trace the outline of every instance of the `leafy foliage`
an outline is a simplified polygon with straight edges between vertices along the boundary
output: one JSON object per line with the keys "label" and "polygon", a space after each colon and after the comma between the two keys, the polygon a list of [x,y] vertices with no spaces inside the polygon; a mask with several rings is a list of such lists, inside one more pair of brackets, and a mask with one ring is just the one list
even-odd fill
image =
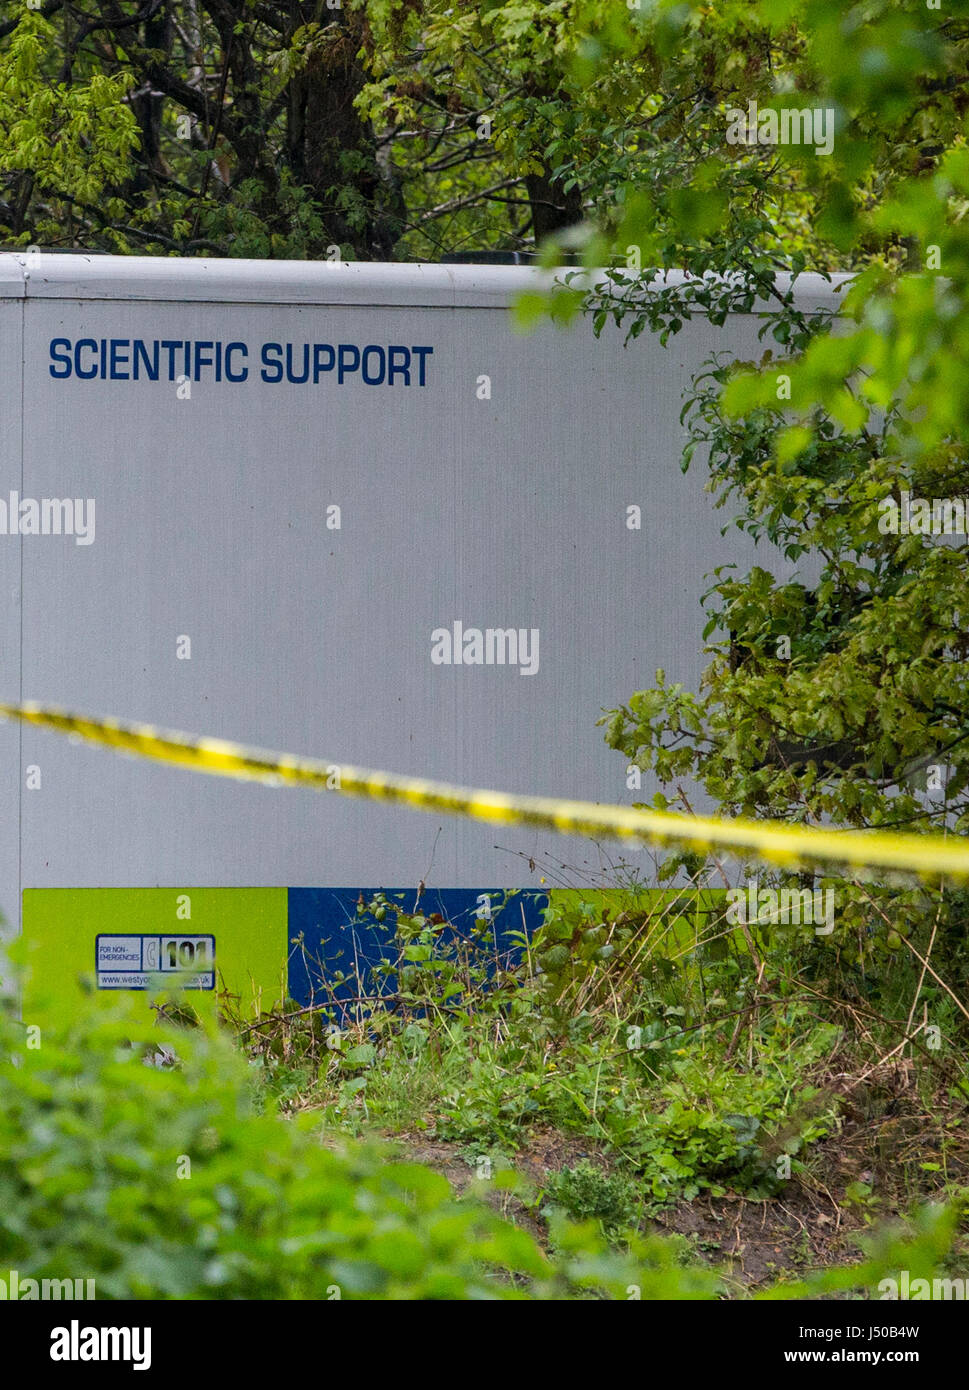
{"label": "leafy foliage", "polygon": [[[527,1235],[475,1200],[455,1201],[447,1180],[416,1163],[390,1163],[374,1148],[323,1145],[308,1116],[286,1120],[258,1105],[246,1062],[216,1030],[149,1029],[126,1000],[109,1007],[92,1000],[59,1038],[45,1033],[38,1048],[7,1011],[0,1015],[0,1259],[34,1278],[94,1278],[100,1297],[479,1299],[592,1294],[625,1297],[628,1284],[642,1286],[644,1297],[697,1295],[713,1292],[714,1276],[677,1269],[659,1240],[643,1241],[625,1257],[610,1254],[593,1227],[560,1226],[559,1257],[553,1266]],[[178,1057],[173,1068],[146,1065],[166,1046]]]}
{"label": "leafy foliage", "polygon": [[[658,178],[637,162],[603,196],[579,237],[559,238],[558,253],[579,245],[586,270],[566,272],[567,287],[525,301],[522,318],[591,311],[597,333],[613,321],[634,338],[649,328],[665,342],[696,314],[722,325],[728,311],[758,312],[765,349],[758,363],[709,362],[685,392],[683,467],[707,466],[719,506],[766,550],[764,563],[745,575],[718,570],[707,597],[710,664],[698,692],[686,691],[659,671],[653,688],[635,693],[606,717],[608,743],[660,783],[653,804],[688,809],[696,782],[728,814],[955,833],[969,829],[969,732],[966,536],[893,532],[884,525],[886,503],[902,496],[963,502],[968,418],[961,388],[967,365],[966,94],[962,78],[969,34],[964,6],[943,17],[927,7],[876,3],[846,10],[825,0],[767,0],[740,5],[663,4],[632,12],[626,24],[604,25],[586,59],[596,76],[611,62],[650,62],[662,134],[653,147]],[[962,894],[840,883],[839,941],[864,961],[888,945],[925,952],[930,938],[948,970],[960,970],[967,924]],[[810,144],[728,142],[728,114],[748,106],[825,112],[836,134],[829,155]],[[799,308],[791,286],[805,269],[857,273],[841,297],[840,318]],[[798,567],[784,582],[774,576],[781,555]],[[690,97],[674,110],[673,75]]]}
{"label": "leafy foliage", "polygon": [[[400,974],[407,987],[357,1006],[324,1001],[311,1013],[267,1018],[244,1029],[246,1044],[275,1094],[319,1106],[329,1125],[433,1130],[436,1138],[516,1147],[534,1126],[549,1125],[614,1150],[651,1203],[733,1189],[761,1195],[775,1188],[774,1156],[780,1145],[793,1155],[829,1130],[838,1102],[819,1095],[799,1074],[832,1043],[832,1029],[820,1026],[805,1036],[803,1011],[782,997],[757,1025],[756,1040],[770,1067],[721,1069],[717,1060],[737,1021],[751,1012],[745,943],[723,952],[722,913],[696,915],[655,893],[627,899],[627,910],[617,916],[579,895],[577,903],[552,907],[517,968],[487,969],[488,944],[450,941],[442,923],[433,926],[417,961],[407,961]],[[412,954],[416,922],[412,913],[397,913],[396,950]]]}

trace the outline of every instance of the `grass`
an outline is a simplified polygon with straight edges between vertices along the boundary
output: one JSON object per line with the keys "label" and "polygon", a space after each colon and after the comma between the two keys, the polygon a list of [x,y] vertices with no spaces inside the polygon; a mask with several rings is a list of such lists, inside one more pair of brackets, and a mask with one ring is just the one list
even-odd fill
{"label": "grass", "polygon": [[[666,1231],[724,1269],[725,1289],[734,1293],[858,1260],[866,1235],[888,1222],[905,1220],[925,1200],[961,1203],[969,1182],[964,1020],[948,992],[899,953],[871,953],[858,965],[846,943],[726,929],[715,911],[684,916],[683,903],[632,892],[607,907],[581,894],[553,911],[518,963],[496,959],[493,938],[485,928],[458,942],[422,914],[397,913],[378,992],[361,980],[338,979],[312,1010],[283,1009],[237,1031],[262,1090],[289,1112],[314,1114],[324,1135],[378,1136],[445,1173],[457,1190],[494,1183],[493,1173],[515,1166],[521,1181],[500,1186],[502,1209],[547,1243],[555,1211],[593,1223],[619,1249],[630,1231]],[[959,1234],[952,1259],[966,1267]]]}

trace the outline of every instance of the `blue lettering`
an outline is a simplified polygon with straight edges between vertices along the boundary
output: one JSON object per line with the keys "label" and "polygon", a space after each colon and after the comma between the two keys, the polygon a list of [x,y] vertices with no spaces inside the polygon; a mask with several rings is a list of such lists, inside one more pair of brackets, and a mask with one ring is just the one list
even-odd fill
{"label": "blue lettering", "polygon": [[181,340],[162,340],[160,347],[168,351],[168,381],[175,381],[175,374],[174,355],[176,350],[182,345]]}
{"label": "blue lettering", "polygon": [[[68,339],[55,337],[49,341],[49,374],[58,378],[160,381],[167,371],[167,380],[203,380],[208,373],[216,381],[245,382],[249,376],[247,343],[239,341],[224,344],[219,340]],[[340,386],[357,374],[366,385],[427,385],[427,359],[435,352],[432,346],[415,346],[341,343],[335,346],[329,343],[268,342],[261,345],[261,380],[267,383],[318,384],[325,374],[334,372]]]}
{"label": "blue lettering", "polygon": [[309,344],[303,344],[303,362],[302,375],[295,375],[293,364],[293,343],[286,343],[286,373],[288,381],[295,384],[303,384],[309,379]]}
{"label": "blue lettering", "polygon": [[[332,370],[335,362],[335,351],[331,344],[322,344],[316,343],[314,347],[313,358],[313,384],[318,383],[321,372]],[[321,358],[324,353],[328,354],[328,360],[324,366]]]}
{"label": "blue lettering", "polygon": [[358,348],[351,344],[340,344],[338,348],[338,384],[343,384],[345,373],[357,371],[360,361],[360,354]]}
{"label": "blue lettering", "polygon": [[[363,349],[361,369],[364,382],[369,385],[378,385],[383,382],[385,373],[385,353],[382,347],[374,345],[368,345]],[[369,354],[377,354],[379,370],[376,376],[368,375],[368,358]]]}
{"label": "blue lettering", "polygon": [[74,349],[74,367],[75,375],[81,379],[92,379],[98,375],[97,360],[88,371],[82,370],[81,363],[81,349],[88,349],[94,353],[96,360],[97,349],[97,341],[90,339],[83,339],[76,342]]}
{"label": "blue lettering", "polygon": [[111,339],[110,344],[110,379],[115,380],[121,379],[126,380],[130,378],[128,372],[119,370],[123,366],[128,366],[129,360],[126,350],[122,356],[121,349],[127,349],[129,345],[129,340],[123,340]]}
{"label": "blue lettering", "polygon": [[246,380],[248,376],[248,366],[243,366],[240,374],[234,374],[231,361],[232,353],[241,352],[243,359],[247,356],[248,350],[245,344],[240,342],[234,342],[227,345],[225,351],[225,370],[226,378],[232,382],[241,382]]}
{"label": "blue lettering", "polygon": [[153,353],[150,358],[145,344],[142,340],[134,340],[133,377],[136,381],[140,378],[139,364],[143,362],[148,380],[155,381],[159,380],[159,342],[155,339],[152,345]]}
{"label": "blue lettering", "polygon": [[[400,373],[403,377],[404,386],[410,386],[410,352],[407,347],[394,345],[388,348],[388,360],[387,383],[393,386],[395,374]],[[395,360],[399,354],[403,358],[399,365]]]}
{"label": "blue lettering", "polygon": [[426,385],[425,376],[425,357],[433,354],[433,348],[429,346],[416,346],[412,348],[413,354],[418,357],[420,362],[419,373],[419,385],[422,387]]}
{"label": "blue lettering", "polygon": [[214,359],[212,355],[213,341],[195,341],[194,346],[194,372],[193,379],[199,382],[202,367],[210,367],[214,365]]}
{"label": "blue lettering", "polygon": [[[260,376],[264,382],[275,383],[282,380],[283,370],[281,359],[282,353],[282,346],[277,343],[264,343],[261,356],[264,365]],[[277,354],[279,360],[271,360],[271,354]],[[267,374],[271,368],[274,373],[273,375]]]}
{"label": "blue lettering", "polygon": [[[51,377],[67,378],[71,376],[72,368],[70,355],[71,343],[69,339],[58,338],[50,341],[50,350],[51,364],[49,369]],[[65,369],[60,371],[55,369],[55,363],[61,364]],[[65,352],[59,351],[62,346]]]}

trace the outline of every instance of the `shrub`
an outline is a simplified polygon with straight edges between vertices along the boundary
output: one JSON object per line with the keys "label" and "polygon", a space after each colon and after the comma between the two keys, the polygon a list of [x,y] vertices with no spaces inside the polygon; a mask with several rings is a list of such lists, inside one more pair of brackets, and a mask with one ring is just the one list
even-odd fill
{"label": "shrub", "polygon": [[127,998],[89,1000],[60,1035],[30,1036],[9,1010],[0,1011],[0,1263],[25,1277],[95,1279],[98,1296],[111,1298],[380,1299],[448,1299],[573,1296],[587,1290],[623,1297],[632,1283],[647,1297],[680,1297],[714,1292],[715,1275],[676,1270],[656,1240],[642,1244],[639,1260],[612,1256],[594,1228],[562,1228],[554,1266],[530,1237],[478,1201],[456,1199],[446,1179],[417,1164],[388,1162],[374,1147],[325,1145],[305,1114],[288,1119],[258,1105],[250,1067],[213,1023],[190,1029],[146,1025]]}

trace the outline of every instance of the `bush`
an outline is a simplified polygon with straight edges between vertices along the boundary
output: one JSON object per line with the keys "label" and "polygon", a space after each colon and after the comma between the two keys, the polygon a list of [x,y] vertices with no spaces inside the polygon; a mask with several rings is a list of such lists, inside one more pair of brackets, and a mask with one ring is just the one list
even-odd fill
{"label": "bush", "polygon": [[60,1035],[32,1035],[6,1011],[0,1011],[0,1266],[31,1278],[94,1279],[99,1298],[298,1298],[447,1299],[581,1296],[584,1290],[624,1297],[632,1284],[646,1297],[683,1297],[714,1293],[716,1275],[676,1269],[660,1241],[644,1242],[634,1259],[611,1255],[595,1228],[567,1227],[558,1232],[554,1266],[529,1236],[477,1201],[455,1199],[447,1180],[418,1164],[389,1162],[373,1147],[328,1147],[311,1132],[312,1117],[285,1118],[258,1105],[250,1067],[212,1023],[191,1029],[147,1025],[127,997],[88,1002]]}
{"label": "bush", "polygon": [[613,1237],[636,1222],[642,1205],[635,1182],[627,1175],[619,1173],[606,1174],[586,1159],[571,1167],[566,1167],[547,1178],[545,1192],[549,1205],[561,1208],[578,1220],[596,1219],[607,1237]]}

